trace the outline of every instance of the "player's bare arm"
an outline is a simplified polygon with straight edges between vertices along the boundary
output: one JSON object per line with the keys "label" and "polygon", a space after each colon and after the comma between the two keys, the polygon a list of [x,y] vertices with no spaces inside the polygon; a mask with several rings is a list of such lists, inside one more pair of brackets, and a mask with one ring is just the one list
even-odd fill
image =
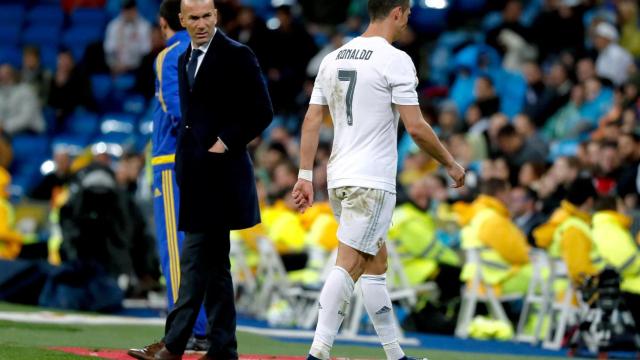
{"label": "player's bare arm", "polygon": [[324,115],[329,111],[327,106],[311,104],[308,109],[303,123],[301,132],[300,163],[300,172],[299,177],[292,194],[296,205],[299,211],[303,212],[313,204],[313,195],[312,172],[319,140],[319,136],[320,128]]}
{"label": "player's bare arm", "polygon": [[431,127],[423,118],[419,106],[415,105],[396,105],[404,125],[406,129],[419,147],[433,157],[446,168],[449,175],[455,182],[454,188],[458,188],[464,186],[465,176],[465,170],[461,165],[457,163],[453,157],[440,141]]}

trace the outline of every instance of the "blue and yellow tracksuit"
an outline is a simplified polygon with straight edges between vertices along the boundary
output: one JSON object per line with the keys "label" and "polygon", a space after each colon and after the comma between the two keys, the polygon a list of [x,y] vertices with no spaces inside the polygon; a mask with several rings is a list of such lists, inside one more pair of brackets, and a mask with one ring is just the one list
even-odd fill
{"label": "blue and yellow tracksuit", "polygon": [[[158,246],[163,274],[165,275],[169,308],[172,308],[178,295],[180,279],[180,265],[179,254],[184,237],[184,233],[177,231],[177,224],[179,204],[179,190],[175,179],[174,163],[178,129],[181,118],[178,79],[178,58],[188,47],[190,40],[186,31],[179,31],[167,41],[167,47],[158,56],[155,63],[156,79],[156,93],[157,101],[153,115],[152,155],[153,177],[154,211]],[[207,321],[202,308],[194,327],[194,334],[198,336],[206,335]]]}

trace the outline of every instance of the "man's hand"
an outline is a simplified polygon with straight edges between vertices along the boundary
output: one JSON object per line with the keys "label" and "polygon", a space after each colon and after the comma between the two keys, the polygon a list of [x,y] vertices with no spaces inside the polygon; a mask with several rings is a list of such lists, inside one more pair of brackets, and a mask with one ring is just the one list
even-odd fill
{"label": "man's hand", "polygon": [[292,194],[295,203],[299,212],[304,213],[307,209],[313,205],[313,200],[314,196],[313,191],[313,186],[312,182],[299,178],[293,189]]}
{"label": "man's hand", "polygon": [[214,145],[208,150],[209,152],[214,153],[220,154],[225,152],[226,151],[225,147],[223,143],[219,138]]}
{"label": "man's hand", "polygon": [[455,183],[452,187],[455,188],[459,188],[464,186],[465,182],[466,171],[461,165],[454,161],[454,162],[446,167],[447,172],[449,176],[453,179]]}

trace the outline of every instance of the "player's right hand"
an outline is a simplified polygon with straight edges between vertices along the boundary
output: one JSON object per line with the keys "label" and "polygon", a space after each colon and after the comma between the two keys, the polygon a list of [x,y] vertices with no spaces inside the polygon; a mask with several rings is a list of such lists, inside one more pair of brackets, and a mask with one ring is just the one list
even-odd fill
{"label": "player's right hand", "polygon": [[459,188],[464,186],[465,182],[466,171],[461,165],[454,161],[452,164],[446,167],[449,176],[453,179],[455,183],[452,187],[455,188]]}
{"label": "player's right hand", "polygon": [[307,209],[313,205],[313,200],[314,196],[313,191],[313,184],[309,181],[299,178],[293,189],[292,194],[295,203],[299,212],[304,213]]}

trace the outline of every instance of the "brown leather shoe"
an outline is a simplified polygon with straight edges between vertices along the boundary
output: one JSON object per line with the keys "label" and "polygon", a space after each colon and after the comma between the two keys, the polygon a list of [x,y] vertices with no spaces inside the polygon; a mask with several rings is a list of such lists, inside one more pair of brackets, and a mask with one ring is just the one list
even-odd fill
{"label": "brown leather shoe", "polygon": [[163,346],[155,355],[153,359],[156,360],[182,360],[183,355],[177,355],[170,352],[167,348]]}
{"label": "brown leather shoe", "polygon": [[156,353],[161,350],[164,346],[164,342],[158,342],[147,346],[141,349],[131,349],[126,353],[132,357],[139,360],[153,360]]}

